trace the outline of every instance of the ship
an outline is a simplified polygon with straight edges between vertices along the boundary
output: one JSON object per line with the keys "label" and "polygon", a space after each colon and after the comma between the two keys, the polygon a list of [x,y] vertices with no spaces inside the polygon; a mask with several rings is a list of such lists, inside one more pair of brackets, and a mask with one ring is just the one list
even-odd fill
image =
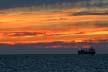
{"label": "ship", "polygon": [[95,55],[96,53],[95,49],[92,47],[86,49],[82,49],[78,51],[78,55],[85,55],[83,54]]}

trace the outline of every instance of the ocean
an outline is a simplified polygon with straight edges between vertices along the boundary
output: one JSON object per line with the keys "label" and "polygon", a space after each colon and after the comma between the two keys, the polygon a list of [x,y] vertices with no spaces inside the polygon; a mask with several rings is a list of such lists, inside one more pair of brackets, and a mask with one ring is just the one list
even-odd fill
{"label": "ocean", "polygon": [[93,56],[91,55],[84,55],[68,54],[17,54],[15,55],[0,55],[0,72],[108,72],[108,55],[106,54],[98,54]]}

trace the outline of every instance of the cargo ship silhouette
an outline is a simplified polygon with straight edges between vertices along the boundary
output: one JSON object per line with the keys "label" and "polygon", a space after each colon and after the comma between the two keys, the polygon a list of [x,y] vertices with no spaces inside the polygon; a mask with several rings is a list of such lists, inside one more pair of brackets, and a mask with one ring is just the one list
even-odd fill
{"label": "cargo ship silhouette", "polygon": [[86,54],[95,55],[96,53],[95,49],[92,47],[86,49],[82,49],[78,51],[78,55]]}

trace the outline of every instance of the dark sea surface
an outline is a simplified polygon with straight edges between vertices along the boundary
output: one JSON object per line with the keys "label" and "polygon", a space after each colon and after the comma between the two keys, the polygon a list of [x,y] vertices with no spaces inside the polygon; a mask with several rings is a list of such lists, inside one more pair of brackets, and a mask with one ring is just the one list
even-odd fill
{"label": "dark sea surface", "polygon": [[106,54],[98,54],[93,56],[89,55],[83,55],[67,54],[20,54],[18,55],[0,55],[0,72],[108,72],[108,55]]}

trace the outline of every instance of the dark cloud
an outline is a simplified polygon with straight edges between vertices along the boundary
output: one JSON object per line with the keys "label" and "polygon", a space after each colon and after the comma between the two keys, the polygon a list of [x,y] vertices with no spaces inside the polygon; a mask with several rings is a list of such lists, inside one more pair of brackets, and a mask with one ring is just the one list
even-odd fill
{"label": "dark cloud", "polygon": [[92,12],[84,11],[82,12],[78,12],[70,14],[68,15],[71,16],[76,16],[89,15],[108,15],[108,12]]}
{"label": "dark cloud", "polygon": [[103,21],[101,22],[96,22],[95,26],[96,25],[98,27],[108,27],[108,21]]}
{"label": "dark cloud", "polygon": [[12,35],[15,36],[30,36],[39,34],[41,33],[29,32],[16,32]]}
{"label": "dark cloud", "polygon": [[74,1],[76,0],[0,0],[0,8],[11,8],[20,7],[33,6],[47,5],[49,5],[58,3],[71,2],[76,2],[81,0]]}
{"label": "dark cloud", "polygon": [[74,33],[77,34],[85,34],[85,32],[77,32],[79,33]]}
{"label": "dark cloud", "polygon": [[54,5],[59,4],[57,5],[62,5],[63,3],[67,4],[65,3],[71,3],[71,5],[69,6],[74,7],[107,7],[108,5],[108,1],[106,0],[0,0],[0,7],[1,9],[10,8],[22,7],[35,6],[43,6]]}
{"label": "dark cloud", "polygon": [[[62,25],[66,27],[71,27],[71,26],[76,28],[98,28],[99,26],[101,29],[102,27],[108,27],[108,21],[104,21],[104,20],[101,21],[101,20],[96,20],[96,21],[83,21],[83,22],[73,22],[73,23],[65,23]],[[76,33],[76,34],[80,34],[80,33]],[[82,33],[82,32],[81,33]]]}
{"label": "dark cloud", "polygon": [[31,36],[40,34],[44,34],[43,33],[35,32],[9,32],[7,33],[3,33],[4,36]]}

